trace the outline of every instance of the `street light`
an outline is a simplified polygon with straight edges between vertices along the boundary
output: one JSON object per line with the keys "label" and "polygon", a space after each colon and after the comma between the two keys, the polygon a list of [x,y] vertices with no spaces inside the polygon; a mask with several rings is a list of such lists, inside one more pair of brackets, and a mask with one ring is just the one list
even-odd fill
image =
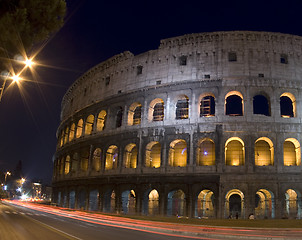
{"label": "street light", "polygon": [[12,173],[8,171],[6,172],[5,173],[5,186],[6,184],[7,175],[8,176],[12,175],[10,174]]}

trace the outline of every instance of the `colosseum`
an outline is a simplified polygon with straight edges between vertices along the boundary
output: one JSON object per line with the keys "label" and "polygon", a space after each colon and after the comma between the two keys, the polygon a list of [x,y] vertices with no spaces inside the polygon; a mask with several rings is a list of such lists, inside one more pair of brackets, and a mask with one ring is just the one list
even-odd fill
{"label": "colosseum", "polygon": [[248,218],[252,213],[257,219],[272,218],[302,218],[302,180],[300,143],[302,139],[301,119],[302,111],[302,37],[288,34],[265,32],[231,31],[190,34],[161,40],[158,49],[148,51],[135,56],[129,51],[116,55],[90,69],[70,86],[62,100],[61,121],[57,131],[58,145],[54,155],[53,192],[53,202],[63,207],[122,214],[153,215],[204,218]]}

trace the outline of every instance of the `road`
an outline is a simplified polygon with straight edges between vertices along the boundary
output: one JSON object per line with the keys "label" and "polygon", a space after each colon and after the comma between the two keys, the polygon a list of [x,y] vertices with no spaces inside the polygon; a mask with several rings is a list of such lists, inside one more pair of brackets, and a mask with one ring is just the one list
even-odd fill
{"label": "road", "polygon": [[302,229],[289,229],[285,230],[273,229],[250,229],[202,226],[145,221],[99,214],[87,213],[79,211],[69,211],[65,209],[57,208],[36,204],[31,204],[14,201],[3,201],[0,205],[0,240],[61,240],[65,239],[90,240],[96,239],[105,240],[168,240],[197,239],[209,240],[218,239],[292,239],[302,239]]}

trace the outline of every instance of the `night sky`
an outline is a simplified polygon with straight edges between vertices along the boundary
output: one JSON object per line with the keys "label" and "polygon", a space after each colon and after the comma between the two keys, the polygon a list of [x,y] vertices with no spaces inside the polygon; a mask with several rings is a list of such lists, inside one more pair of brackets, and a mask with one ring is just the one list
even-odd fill
{"label": "night sky", "polygon": [[146,51],[158,48],[160,40],[185,34],[204,32],[236,30],[248,30],[278,32],[293,34],[302,36],[302,0],[275,1],[265,0],[206,1],[200,0],[171,1],[169,0],[135,1],[72,0],[67,2],[67,14],[64,27],[50,39],[35,60],[45,66],[36,66],[37,76],[31,77],[34,82],[23,82],[21,92],[16,85],[7,89],[0,104],[0,169],[2,173],[7,170],[13,171],[19,161],[22,161],[24,177],[34,180],[41,179],[43,183],[51,183],[52,171],[52,158],[56,148],[56,131],[59,125],[61,100],[66,90],[75,80],[92,67],[114,55],[128,50],[136,55]]}

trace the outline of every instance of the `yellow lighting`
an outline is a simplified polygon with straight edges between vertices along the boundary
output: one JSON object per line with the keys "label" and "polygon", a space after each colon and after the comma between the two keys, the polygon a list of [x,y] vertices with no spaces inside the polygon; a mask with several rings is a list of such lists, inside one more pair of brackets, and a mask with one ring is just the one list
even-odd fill
{"label": "yellow lighting", "polygon": [[10,78],[14,81],[12,82],[17,82],[21,80],[22,79],[18,76],[20,75],[14,75]]}
{"label": "yellow lighting", "polygon": [[24,61],[25,67],[29,67],[29,68],[35,64],[32,60],[33,59],[27,59]]}

